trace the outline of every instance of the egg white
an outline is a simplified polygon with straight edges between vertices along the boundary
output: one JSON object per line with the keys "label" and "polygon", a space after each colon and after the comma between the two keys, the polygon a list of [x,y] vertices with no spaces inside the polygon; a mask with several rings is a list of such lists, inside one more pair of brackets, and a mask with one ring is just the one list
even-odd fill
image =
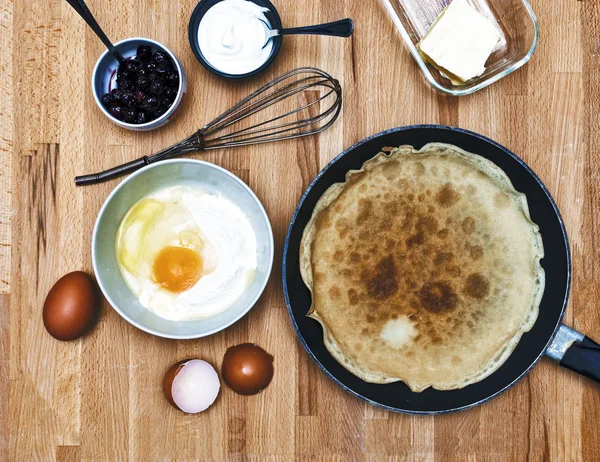
{"label": "egg white", "polygon": [[[198,188],[177,186],[164,189],[136,203],[126,215],[120,226],[117,238],[117,258],[122,273],[127,283],[142,305],[165,319],[183,321],[209,317],[220,313],[233,305],[242,295],[251,283],[256,271],[257,259],[257,249],[256,236],[248,218],[238,206],[224,197],[209,194]],[[200,255],[203,261],[203,275],[195,285],[186,291],[176,294],[168,291],[154,281],[152,276],[154,259],[162,249],[169,246],[182,246],[192,249]]]}

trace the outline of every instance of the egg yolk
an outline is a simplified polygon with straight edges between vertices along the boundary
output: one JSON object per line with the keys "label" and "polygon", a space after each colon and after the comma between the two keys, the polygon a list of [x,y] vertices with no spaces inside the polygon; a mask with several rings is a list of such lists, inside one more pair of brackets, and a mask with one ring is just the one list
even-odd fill
{"label": "egg yolk", "polygon": [[187,290],[194,286],[202,276],[203,263],[201,257],[194,251],[184,247],[170,246],[162,249],[153,261],[153,273],[155,282],[170,292],[179,293]]}

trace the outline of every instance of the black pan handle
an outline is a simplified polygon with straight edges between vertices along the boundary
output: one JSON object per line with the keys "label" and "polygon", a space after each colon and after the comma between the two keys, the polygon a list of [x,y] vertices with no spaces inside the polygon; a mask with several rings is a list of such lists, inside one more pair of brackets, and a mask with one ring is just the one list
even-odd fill
{"label": "black pan handle", "polygon": [[561,366],[568,368],[595,381],[600,383],[600,345],[583,334],[575,330],[564,325],[561,325],[555,337],[546,352],[546,355],[559,362]]}

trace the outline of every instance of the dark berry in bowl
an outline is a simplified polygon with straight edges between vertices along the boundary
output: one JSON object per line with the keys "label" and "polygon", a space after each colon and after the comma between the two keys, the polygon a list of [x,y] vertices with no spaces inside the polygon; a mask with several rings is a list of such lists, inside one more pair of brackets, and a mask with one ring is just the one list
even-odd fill
{"label": "dark berry in bowl", "polygon": [[136,118],[134,122],[137,124],[142,124],[147,122],[148,120],[147,114],[145,111],[141,110],[139,111],[138,112]]}
{"label": "dark berry in bowl", "polygon": [[154,52],[153,56],[153,60],[157,62],[170,61],[170,59],[167,54],[162,51],[158,50]]}
{"label": "dark berry in bowl", "polygon": [[113,101],[113,97],[112,94],[108,93],[107,93],[102,96],[101,101],[104,106],[109,107],[110,103]]}
{"label": "dark berry in bowl", "polygon": [[136,101],[135,97],[133,92],[128,90],[124,92],[122,99],[123,104],[127,106],[132,106]]}
{"label": "dark berry in bowl", "polygon": [[135,120],[137,116],[137,111],[133,108],[129,107],[131,108],[125,108],[123,111],[123,117],[125,121],[129,123],[133,123]]}
{"label": "dark berry in bowl", "polygon": [[135,59],[130,59],[125,62],[125,69],[130,72],[133,73],[137,72],[138,70],[142,68],[142,63],[139,61]]}
{"label": "dark berry in bowl", "polygon": [[160,50],[153,51],[150,46],[140,45],[137,49],[137,55],[120,64],[116,72],[115,87],[101,98],[102,105],[107,108],[110,114],[118,120],[133,124],[144,124],[152,121],[160,117],[170,109],[177,97],[181,80],[175,64],[167,53]]}
{"label": "dark berry in bowl", "polygon": [[157,72],[151,72],[148,76],[151,81],[155,81],[162,80],[164,79],[163,75]]}
{"label": "dark berry in bowl", "polygon": [[143,107],[147,110],[152,112],[159,108],[160,102],[157,97],[151,96],[150,96],[145,99],[143,103]]}
{"label": "dark berry in bowl", "polygon": [[176,71],[172,71],[167,74],[166,79],[168,82],[176,86],[178,86],[179,82],[179,76],[177,72]]}
{"label": "dark berry in bowl", "polygon": [[113,100],[117,101],[121,100],[122,96],[123,96],[123,92],[122,90],[118,88],[114,88],[111,92],[111,94],[113,98]]}
{"label": "dark berry in bowl", "polygon": [[166,87],[162,82],[158,81],[154,81],[150,86],[150,92],[154,94],[159,96],[163,94],[165,92],[166,88]]}
{"label": "dark berry in bowl", "polygon": [[143,62],[148,61],[152,58],[152,50],[150,46],[146,46],[142,45],[137,48],[136,58]]}
{"label": "dark berry in bowl", "polygon": [[173,69],[170,62],[166,61],[161,61],[157,63],[157,72],[161,73],[165,73]]}
{"label": "dark berry in bowl", "polygon": [[137,88],[141,90],[148,90],[152,82],[149,77],[145,75],[142,75],[137,78],[136,83]]}
{"label": "dark berry in bowl", "polygon": [[123,118],[123,110],[122,106],[118,105],[113,105],[110,109],[110,114],[114,117],[120,120],[124,119]]}

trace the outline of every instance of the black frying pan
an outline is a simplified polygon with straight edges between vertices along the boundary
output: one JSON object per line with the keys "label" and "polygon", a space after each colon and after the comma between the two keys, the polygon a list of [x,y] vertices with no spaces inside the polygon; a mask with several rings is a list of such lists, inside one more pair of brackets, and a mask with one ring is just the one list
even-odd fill
{"label": "black frying pan", "polygon": [[[283,283],[285,299],[293,325],[300,340],[310,356],[327,375],[347,391],[373,404],[395,411],[419,414],[431,414],[462,410],[482,403],[502,393],[527,374],[544,353],[566,367],[600,382],[600,345],[561,323],[568,298],[571,278],[571,264],[569,247],[565,228],[555,203],[547,189],[531,169],[509,150],[489,139],[475,133],[460,129],[433,125],[419,125],[388,130],[363,140],[342,153],[321,171],[303,195],[293,216],[286,238],[283,257]],[[532,219],[540,228],[546,254],[542,262],[546,275],[546,284],[538,318],[533,328],[523,336],[517,347],[505,363],[488,378],[459,390],[441,391],[429,388],[420,393],[414,393],[402,382],[381,385],[364,382],[346,370],[332,357],[324,346],[321,325],[305,316],[311,305],[310,293],[302,281],[299,269],[299,247],[303,231],[312,214],[316,202],[333,183],[344,181],[346,173],[352,169],[359,169],[365,161],[373,157],[385,146],[411,145],[418,149],[430,142],[441,142],[455,145],[467,151],[479,154],[494,162],[506,172],[517,190],[526,194]]]}

